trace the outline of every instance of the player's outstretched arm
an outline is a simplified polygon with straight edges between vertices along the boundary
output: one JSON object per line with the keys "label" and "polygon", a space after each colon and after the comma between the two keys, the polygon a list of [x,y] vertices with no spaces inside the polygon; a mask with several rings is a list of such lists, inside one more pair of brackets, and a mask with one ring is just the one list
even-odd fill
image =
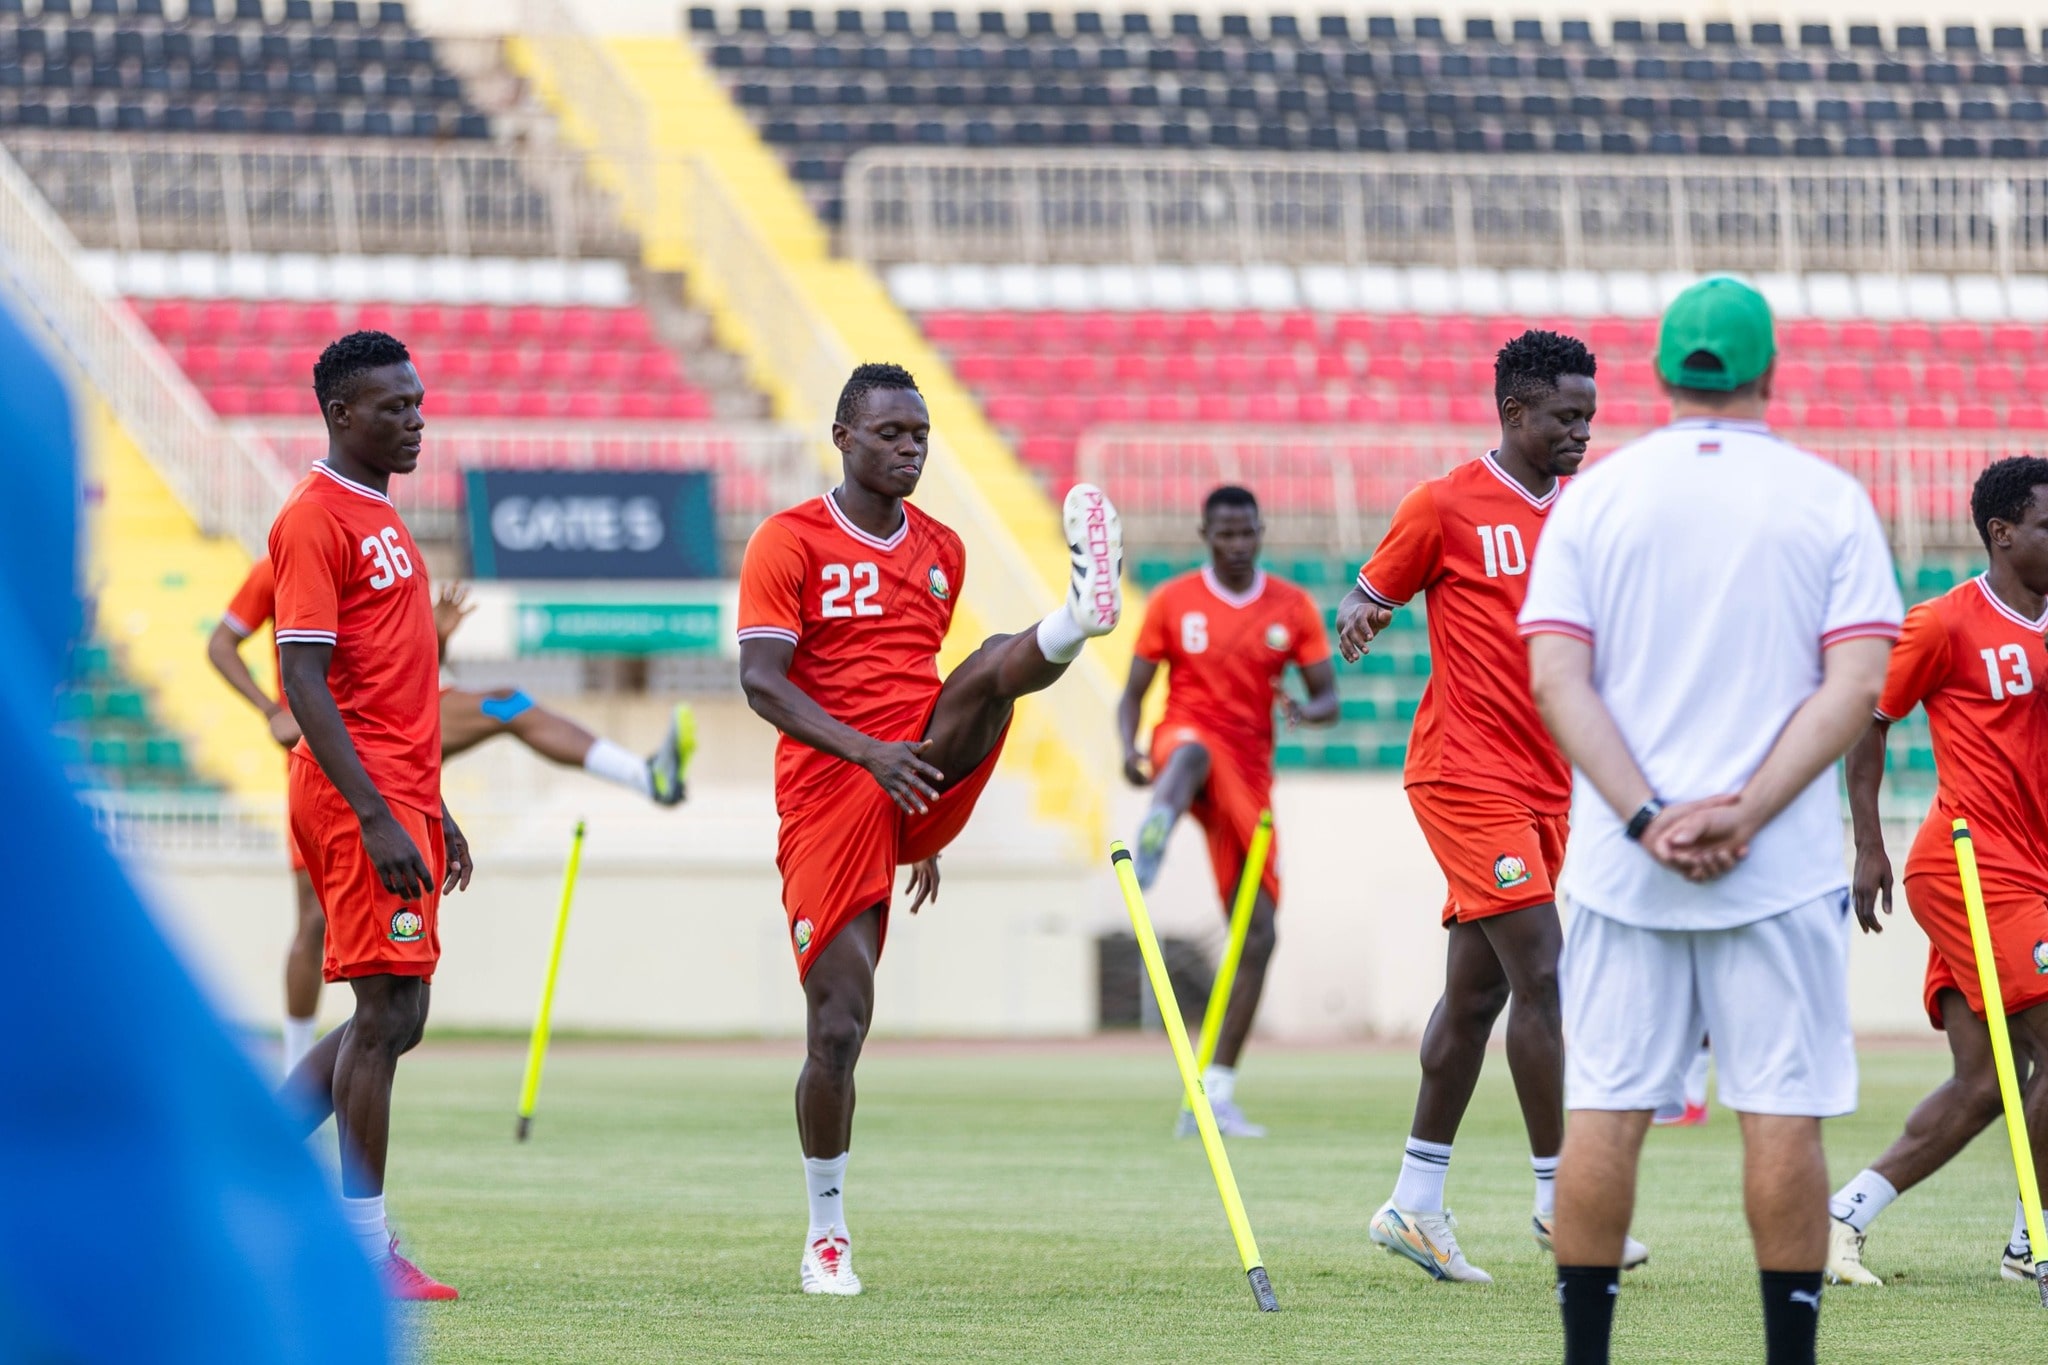
{"label": "player's outstretched arm", "polygon": [[287,749],[297,744],[301,732],[289,709],[268,695],[255,680],[239,651],[245,637],[237,635],[224,620],[216,625],[207,642],[206,653],[209,662],[234,691],[265,716],[274,739]]}
{"label": "player's outstretched arm", "polygon": [[1149,785],[1152,779],[1147,758],[1137,745],[1145,698],[1157,675],[1159,665],[1157,661],[1134,656],[1125,688],[1117,707],[1117,724],[1123,758],[1123,773],[1129,784],[1141,788]]}
{"label": "player's outstretched arm", "polygon": [[1878,800],[1885,763],[1885,750],[1890,722],[1878,717],[1851,747],[1845,760],[1845,780],[1856,848],[1852,887],[1857,919],[1865,932],[1883,932],[1875,910],[1881,896],[1884,914],[1892,914],[1893,872],[1883,842]]}
{"label": "player's outstretched arm", "polygon": [[875,739],[833,718],[787,676],[794,654],[794,644],[776,638],[757,638],[740,641],[740,680],[751,709],[782,733],[813,748],[864,768],[903,811],[923,815],[938,795],[936,784],[944,780],[941,772],[921,758],[930,741],[886,742]]}
{"label": "player's outstretched arm", "polygon": [[406,899],[417,899],[431,889],[432,879],[425,860],[370,779],[347,731],[326,679],[334,647],[329,643],[286,643],[279,648],[284,684],[312,755],[359,820],[364,848],[386,889]]}
{"label": "player's outstretched arm", "polygon": [[1388,607],[1368,595],[1360,588],[1354,587],[1340,603],[1337,620],[1338,629],[1337,638],[1338,650],[1347,663],[1354,663],[1366,653],[1377,634],[1389,624],[1393,613]]}

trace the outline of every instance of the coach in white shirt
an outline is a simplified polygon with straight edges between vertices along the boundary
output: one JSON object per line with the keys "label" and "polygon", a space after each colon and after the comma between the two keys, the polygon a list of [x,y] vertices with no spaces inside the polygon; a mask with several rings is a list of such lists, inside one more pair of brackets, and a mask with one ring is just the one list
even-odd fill
{"label": "coach in white shirt", "polygon": [[1681,1097],[1682,1074],[1704,1031],[1712,1036],[1723,1100],[1739,1114],[1745,1149],[1744,1195],[1761,1275],[1769,1363],[1811,1363],[1828,1238],[1828,1188],[1819,1119],[1852,1111],[1858,1085],[1847,998],[1847,883],[1835,763],[1869,723],[1903,614],[1887,543],[1867,493],[1848,475],[1773,435],[1763,421],[1776,353],[1770,311],[1759,293],[1732,277],[1713,277],[1680,294],[1662,320],[1656,366],[1673,404],[1673,422],[1612,454],[1564,491],[1535,556],[1522,620],[1538,708],[1575,770],[1571,847],[1560,890],[1574,911],[1561,964],[1568,1120],[1559,1173],[1555,1245],[1568,1365],[1604,1365],[1642,1140],[1654,1110]]}

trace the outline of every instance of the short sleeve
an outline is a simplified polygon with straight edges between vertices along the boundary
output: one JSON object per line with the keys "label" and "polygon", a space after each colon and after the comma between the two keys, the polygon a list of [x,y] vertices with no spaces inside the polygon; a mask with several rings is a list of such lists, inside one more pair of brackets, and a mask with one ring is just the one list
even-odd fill
{"label": "short sleeve", "polygon": [[1849,500],[1848,524],[1833,561],[1820,642],[1823,649],[1857,638],[1897,639],[1904,610],[1890,550],[1880,523],[1867,495],[1856,487]]}
{"label": "short sleeve", "polygon": [[275,577],[274,634],[277,644],[336,644],[339,603],[349,564],[349,550],[343,530],[330,513],[313,501],[301,498],[289,503],[272,527],[269,549]]}
{"label": "short sleeve", "polygon": [[802,632],[802,593],[805,576],[805,553],[796,536],[781,522],[771,519],[757,530],[745,550],[740,577],[737,638],[742,642],[753,639],[778,639],[795,646]]}
{"label": "short sleeve", "polygon": [[1171,613],[1168,593],[1163,591],[1153,594],[1149,599],[1134,648],[1135,658],[1154,663],[1166,662],[1170,644],[1168,619]]}
{"label": "short sleeve", "polygon": [[256,561],[229,603],[221,621],[237,638],[246,639],[272,618],[275,608],[275,574],[272,562],[267,555]]}
{"label": "short sleeve", "polygon": [[1443,568],[1443,535],[1430,486],[1424,483],[1411,490],[1399,504],[1387,532],[1358,577],[1357,585],[1369,598],[1390,609],[1406,605],[1440,576]]}
{"label": "short sleeve", "polygon": [[1902,719],[1935,690],[1952,665],[1949,632],[1931,603],[1924,603],[1907,613],[1897,645],[1890,656],[1886,678],[1876,709],[1878,719],[1891,723]]}
{"label": "short sleeve", "polygon": [[1332,651],[1322,616],[1313,599],[1306,593],[1297,595],[1292,634],[1294,645],[1292,660],[1297,667],[1304,669],[1324,663],[1332,657]]}
{"label": "short sleeve", "polygon": [[1530,571],[1528,590],[1518,619],[1520,634],[1525,638],[1541,634],[1562,634],[1589,644],[1594,642],[1595,626],[1583,528],[1587,521],[1587,493],[1572,485],[1562,491],[1536,547]]}

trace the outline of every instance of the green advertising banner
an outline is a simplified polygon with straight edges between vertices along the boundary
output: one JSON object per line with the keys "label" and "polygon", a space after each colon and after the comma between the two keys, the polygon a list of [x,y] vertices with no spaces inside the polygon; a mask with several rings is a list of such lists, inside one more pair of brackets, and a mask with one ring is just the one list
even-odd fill
{"label": "green advertising banner", "polygon": [[635,602],[520,601],[516,609],[518,653],[568,652],[619,654],[675,653],[707,656],[718,654],[727,630],[725,609],[716,601],[672,602]]}

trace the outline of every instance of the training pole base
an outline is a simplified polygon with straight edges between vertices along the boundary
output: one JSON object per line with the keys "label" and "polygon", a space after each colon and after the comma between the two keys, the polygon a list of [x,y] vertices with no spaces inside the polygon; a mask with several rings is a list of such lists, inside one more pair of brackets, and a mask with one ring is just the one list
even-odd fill
{"label": "training pole base", "polygon": [[2048,1267],[2041,1267],[2037,1265],[2037,1279],[2042,1309],[2048,1309]]}
{"label": "training pole base", "polygon": [[[1266,1271],[1263,1266],[1255,1266],[1246,1273],[1259,1311],[1264,1312],[1279,1312],[1279,1305]],[[2044,1285],[2048,1285],[2048,1281],[2044,1281]],[[2048,1293],[2048,1289],[2044,1289],[2044,1293]]]}
{"label": "training pole base", "polygon": [[531,1116],[522,1115],[517,1118],[515,1133],[515,1139],[520,1142],[528,1141],[531,1129]]}

